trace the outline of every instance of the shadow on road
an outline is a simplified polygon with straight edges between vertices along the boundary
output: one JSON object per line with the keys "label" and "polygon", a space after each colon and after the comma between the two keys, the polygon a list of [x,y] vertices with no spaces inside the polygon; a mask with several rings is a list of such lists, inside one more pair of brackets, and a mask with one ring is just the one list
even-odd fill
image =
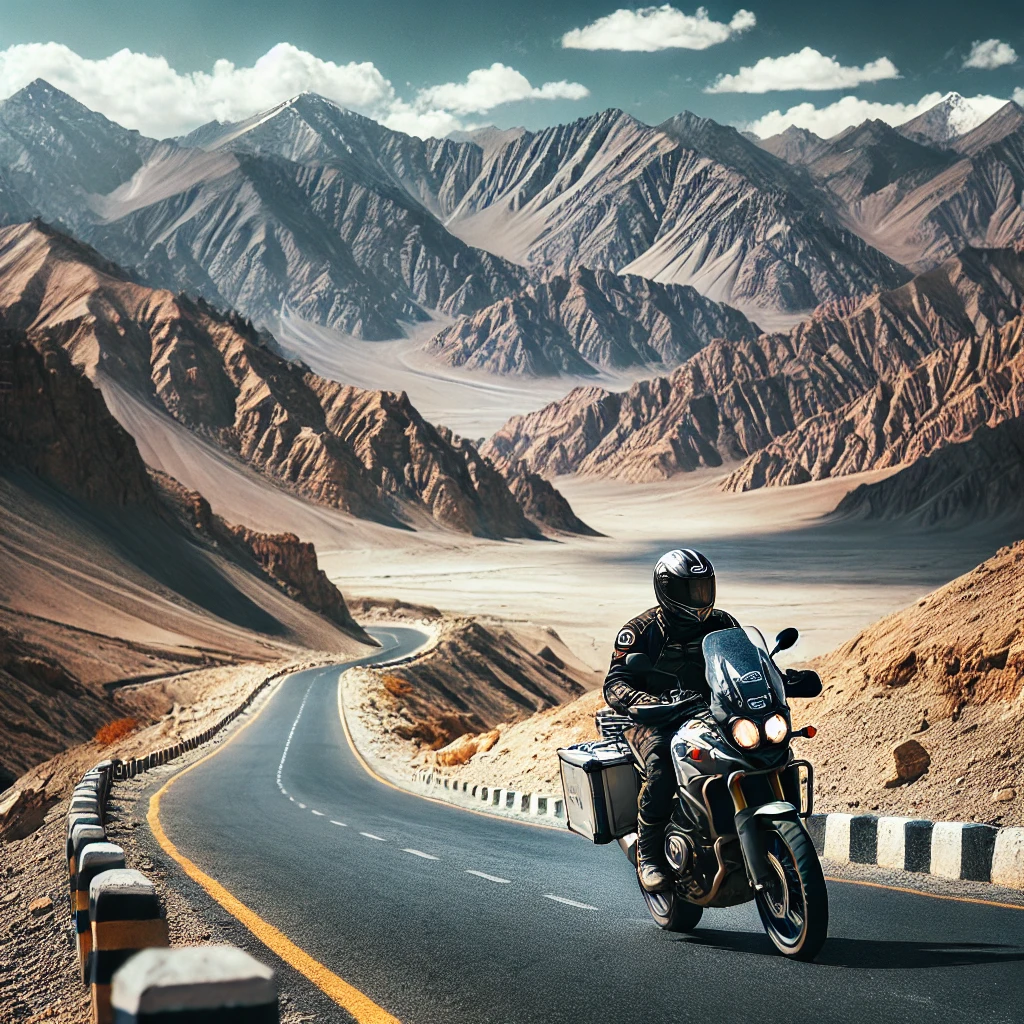
{"label": "shadow on road", "polygon": [[[841,938],[829,938],[813,963],[820,966],[878,970],[944,968],[995,963],[1024,962],[1024,946],[987,943],[926,942]],[[777,955],[767,936],[753,932],[699,930],[690,936],[680,937],[677,941],[724,950],[766,956]]]}

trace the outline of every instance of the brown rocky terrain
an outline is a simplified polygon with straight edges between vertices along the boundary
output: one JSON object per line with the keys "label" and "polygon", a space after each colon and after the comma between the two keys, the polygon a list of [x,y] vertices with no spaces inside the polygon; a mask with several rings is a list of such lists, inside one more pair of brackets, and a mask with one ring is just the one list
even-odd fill
{"label": "brown rocky terrain", "polygon": [[0,582],[0,674],[6,699],[0,703],[0,781],[8,782],[24,769],[72,743],[88,739],[102,723],[119,716],[111,692],[131,682],[224,662],[273,660],[303,648],[347,652],[372,642],[348,613],[342,596],[317,568],[315,552],[292,536],[269,536],[230,526],[211,514],[204,500],[168,479],[155,487],[132,439],[108,412],[100,392],[74,367],[64,349],[50,346],[43,355],[25,339],[7,332],[0,341]]}
{"label": "brown rocky terrain", "polygon": [[[944,820],[978,820],[1013,826],[1024,822],[1024,728],[1022,676],[1024,669],[1024,542],[1002,549],[992,558],[904,610],[887,617],[812,664],[826,682],[823,696],[798,706],[798,718],[818,724],[820,733],[802,749],[815,763],[824,810],[856,809],[917,815]],[[927,772],[908,784],[886,786],[896,778],[893,747],[915,738],[931,758]]]}
{"label": "brown rocky terrain", "polygon": [[609,271],[578,268],[565,277],[553,277],[457,321],[431,338],[426,350],[451,365],[485,369],[491,372],[535,375],[592,374],[596,367],[616,369],[647,364],[674,366],[696,353],[715,336],[752,341],[760,331],[738,311],[705,298],[693,288],[681,285],[664,285],[631,275],[619,276]]}
{"label": "brown rocky terrain", "polygon": [[1001,422],[993,428],[981,426],[968,441],[945,446],[881,481],[861,485],[846,495],[834,510],[833,518],[904,520],[924,526],[965,524],[998,518],[1009,518],[1019,523],[1024,520],[1024,420],[1017,418]]}
{"label": "brown rocky terrain", "polygon": [[729,481],[733,490],[820,478],[908,462],[950,441],[966,439],[981,425],[1021,414],[1020,349],[1024,300],[1024,255],[1008,250],[969,250],[897,290],[826,305],[788,334],[764,334],[754,342],[714,341],[670,376],[635,383],[627,393],[611,393],[601,388],[580,388],[538,412],[512,418],[488,443],[487,452],[524,461],[536,472],[552,475],[571,472],[646,481],[754,455]]}
{"label": "brown rocky terrain", "polygon": [[[825,692],[813,701],[793,701],[795,724],[814,723],[819,731],[813,740],[799,740],[799,756],[811,758],[816,770],[816,806],[819,811],[854,811],[1019,825],[1024,818],[1024,545],[1022,541],[905,609],[875,623],[832,652],[810,663],[823,677]],[[604,702],[598,690],[499,730],[500,737],[461,765],[444,765],[445,774],[474,782],[510,785],[534,792],[560,791],[556,748],[596,737],[593,714]],[[916,770],[929,763],[923,774],[899,783],[893,750],[915,739],[926,751]]]}
{"label": "brown rocky terrain", "polygon": [[493,467],[467,441],[458,441],[424,421],[405,395],[349,387],[317,376],[301,363],[287,362],[274,352],[270,338],[236,315],[219,313],[203,301],[141,287],[94,251],[38,223],[0,230],[0,324],[27,332],[39,348],[62,347],[102,388],[131,396],[179,422],[273,480],[315,502],[394,525],[410,524],[427,516],[450,528],[484,536],[539,536]]}

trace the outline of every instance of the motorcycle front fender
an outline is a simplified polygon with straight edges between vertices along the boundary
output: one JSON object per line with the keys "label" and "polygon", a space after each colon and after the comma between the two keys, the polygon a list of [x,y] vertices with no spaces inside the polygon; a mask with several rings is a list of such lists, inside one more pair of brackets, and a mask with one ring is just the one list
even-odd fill
{"label": "motorcycle front fender", "polygon": [[748,878],[755,887],[761,887],[767,879],[772,877],[773,871],[766,857],[763,830],[771,827],[774,822],[785,820],[799,822],[798,810],[793,804],[783,801],[774,801],[755,807],[749,807],[736,813],[735,818],[736,829],[747,871]]}

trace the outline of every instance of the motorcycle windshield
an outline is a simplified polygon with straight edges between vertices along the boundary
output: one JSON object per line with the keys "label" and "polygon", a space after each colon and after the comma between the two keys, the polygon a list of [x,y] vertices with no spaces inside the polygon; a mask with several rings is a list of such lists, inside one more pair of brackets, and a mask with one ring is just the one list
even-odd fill
{"label": "motorcycle windshield", "polygon": [[706,666],[706,676],[712,695],[712,703],[733,714],[764,711],[770,708],[786,707],[784,684],[772,662],[762,638],[759,645],[744,628],[738,627],[710,633],[704,639],[702,645]]}

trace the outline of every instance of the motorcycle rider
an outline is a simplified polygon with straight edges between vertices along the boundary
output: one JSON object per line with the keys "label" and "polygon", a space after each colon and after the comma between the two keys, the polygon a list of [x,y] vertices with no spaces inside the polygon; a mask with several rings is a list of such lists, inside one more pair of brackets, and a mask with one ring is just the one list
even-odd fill
{"label": "motorcycle rider", "polygon": [[[629,715],[632,708],[645,704],[658,704],[666,690],[681,689],[683,701],[698,709],[711,699],[701,641],[710,633],[739,626],[737,619],[716,607],[716,578],[713,564],[699,552],[686,548],[669,551],[656,562],[653,576],[657,604],[626,623],[618,633],[603,690],[608,705],[621,714]],[[679,723],[676,717],[671,722],[634,726],[632,742],[643,762],[645,777],[638,799],[637,867],[641,885],[649,892],[663,891],[672,885],[665,868],[663,842],[665,827],[671,815],[676,786],[670,756],[670,740]],[[787,692],[795,696],[814,696],[822,690],[817,674],[789,672],[786,679]],[[645,653],[657,672],[640,679],[626,668],[625,659],[631,653]]]}

